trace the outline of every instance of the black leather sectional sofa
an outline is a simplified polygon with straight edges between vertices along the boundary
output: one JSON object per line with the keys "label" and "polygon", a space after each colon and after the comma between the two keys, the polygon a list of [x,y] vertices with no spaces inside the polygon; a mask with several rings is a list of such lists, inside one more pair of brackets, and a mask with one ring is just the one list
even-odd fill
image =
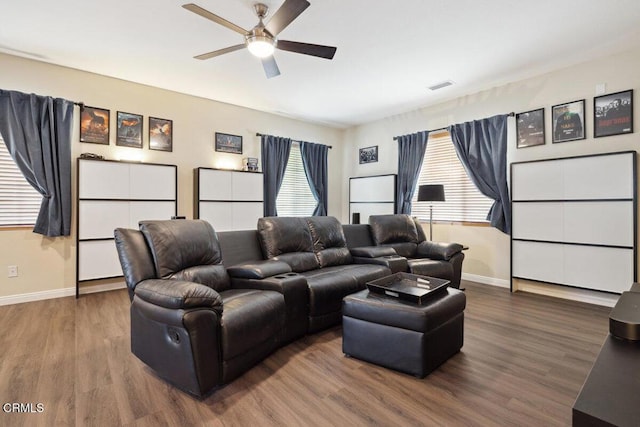
{"label": "black leather sectional sofa", "polygon": [[[302,336],[340,323],[343,297],[366,288],[368,281],[399,271],[417,271],[412,266],[413,261],[397,254],[397,247],[414,256],[427,253],[427,249],[419,250],[421,243],[413,218],[400,214],[396,219],[396,226],[388,225],[391,235],[386,238],[382,226],[341,225],[334,217],[284,218],[276,217],[260,218],[257,229],[216,233],[208,222],[197,220],[142,221],[139,230],[115,229],[116,245],[131,299],[131,351],[161,376],[182,390],[201,397],[218,387],[231,381],[279,347]],[[440,275],[459,285],[460,266],[464,255],[451,245],[429,245],[428,253],[436,258],[433,271],[421,270],[422,274]],[[393,218],[382,218],[392,223]]]}

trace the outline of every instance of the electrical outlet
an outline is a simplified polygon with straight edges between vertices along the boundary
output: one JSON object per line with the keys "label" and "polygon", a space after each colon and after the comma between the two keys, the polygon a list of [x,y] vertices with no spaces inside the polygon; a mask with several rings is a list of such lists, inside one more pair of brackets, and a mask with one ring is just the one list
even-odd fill
{"label": "electrical outlet", "polygon": [[18,266],[14,265],[10,265],[9,267],[8,265],[8,277],[10,278],[14,277],[18,277]]}

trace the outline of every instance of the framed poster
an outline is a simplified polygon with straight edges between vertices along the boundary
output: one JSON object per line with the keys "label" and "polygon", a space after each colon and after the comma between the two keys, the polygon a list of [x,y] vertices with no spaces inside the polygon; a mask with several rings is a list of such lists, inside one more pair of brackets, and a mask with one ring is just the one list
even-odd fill
{"label": "framed poster", "polygon": [[242,154],[242,136],[233,135],[222,133],[215,132],[215,151],[237,154]]}
{"label": "framed poster", "polygon": [[557,105],[552,107],[553,137],[552,143],[557,143],[585,139],[585,99]]}
{"label": "framed poster", "polygon": [[143,149],[143,145],[142,138],[143,116],[136,114],[122,112],[118,111],[117,114],[117,132],[116,145]]}
{"label": "framed poster", "polygon": [[633,133],[633,90],[626,91],[600,96],[594,98],[594,137],[599,137],[616,135],[629,133]]}
{"label": "framed poster", "polygon": [[545,145],[545,131],[544,108],[538,109],[516,114],[517,142],[517,148],[521,148],[541,145]]}
{"label": "framed poster", "polygon": [[82,105],[80,109],[81,114],[80,121],[80,142],[94,143],[98,144],[109,145],[109,140],[110,110]]}
{"label": "framed poster", "polygon": [[155,150],[172,152],[172,120],[149,117],[149,150]]}
{"label": "framed poster", "polygon": [[378,161],[378,146],[370,146],[372,147],[359,148],[359,163],[362,164],[370,163]]}

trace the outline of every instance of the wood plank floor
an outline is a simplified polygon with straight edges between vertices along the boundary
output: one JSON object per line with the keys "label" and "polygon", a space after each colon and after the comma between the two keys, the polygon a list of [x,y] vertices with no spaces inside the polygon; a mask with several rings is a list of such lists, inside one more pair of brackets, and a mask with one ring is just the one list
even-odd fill
{"label": "wood plank floor", "polygon": [[[474,426],[565,426],[571,424],[571,408],[608,331],[608,308],[523,293],[511,294],[505,289],[464,282],[466,288],[465,341],[463,350],[423,380],[343,356],[341,349],[341,328],[336,328],[304,338],[279,350],[231,384],[200,401],[172,388],[156,376],[129,352],[129,301],[125,290],[85,295],[78,300],[67,298],[0,307],[0,403],[34,403],[34,413],[0,413],[1,426],[344,426],[417,426],[421,425]],[[35,403],[44,404],[44,412],[37,413]]]}

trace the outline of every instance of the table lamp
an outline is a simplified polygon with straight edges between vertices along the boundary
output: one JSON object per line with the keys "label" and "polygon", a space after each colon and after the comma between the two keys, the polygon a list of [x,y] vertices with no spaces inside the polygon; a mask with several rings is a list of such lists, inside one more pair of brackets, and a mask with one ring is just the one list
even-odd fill
{"label": "table lamp", "polygon": [[[426,201],[430,202],[439,201],[445,201],[444,186],[437,184],[432,185],[420,185],[419,188],[417,201],[422,202]],[[432,211],[433,205],[431,202],[430,206],[429,229],[430,233],[429,235],[429,239],[432,240]]]}

